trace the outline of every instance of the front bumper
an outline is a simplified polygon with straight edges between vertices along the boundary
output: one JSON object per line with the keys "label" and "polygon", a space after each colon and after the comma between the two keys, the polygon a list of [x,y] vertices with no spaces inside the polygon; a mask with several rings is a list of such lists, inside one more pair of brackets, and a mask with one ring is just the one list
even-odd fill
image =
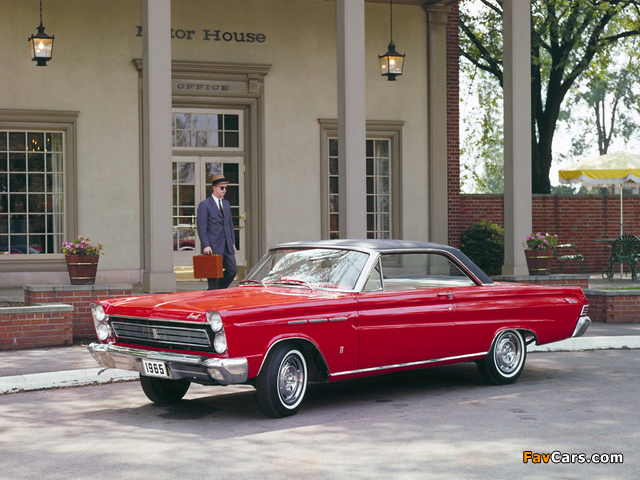
{"label": "front bumper", "polygon": [[248,362],[246,358],[211,358],[205,356],[154,351],[118,346],[111,344],[103,344],[91,343],[88,349],[96,361],[102,366],[108,368],[114,368],[144,373],[142,359],[164,362],[167,366],[169,377],[174,380],[187,379],[196,383],[225,385],[246,383],[248,376]]}
{"label": "front bumper", "polygon": [[587,330],[591,322],[590,318],[587,316],[581,316],[578,320],[575,328],[573,333],[571,337],[573,338],[582,336]]}

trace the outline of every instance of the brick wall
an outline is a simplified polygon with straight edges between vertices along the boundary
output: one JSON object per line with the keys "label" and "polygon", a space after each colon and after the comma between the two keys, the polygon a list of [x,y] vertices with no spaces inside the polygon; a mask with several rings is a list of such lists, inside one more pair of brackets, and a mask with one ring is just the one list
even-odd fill
{"label": "brick wall", "polygon": [[127,296],[131,296],[132,285],[126,284],[109,284],[107,285],[32,285],[24,287],[24,296],[26,305],[57,303],[67,304],[73,306],[73,340],[79,340],[88,339],[95,340],[95,329],[91,315],[90,302]]}
{"label": "brick wall", "polygon": [[[446,45],[447,69],[446,76],[447,98],[447,204],[449,222],[454,224],[459,221],[460,203],[460,163],[459,140],[459,22],[458,6],[456,3],[449,12],[446,35]],[[450,244],[456,240],[451,238],[451,228],[448,236]]]}
{"label": "brick wall", "polygon": [[[600,273],[608,263],[609,254],[607,244],[594,242],[595,239],[616,238],[620,231],[620,195],[534,195],[532,199],[532,214],[533,232],[545,232],[557,234],[561,242],[576,244],[585,258],[584,264],[585,272]],[[449,223],[449,242],[454,246],[459,246],[461,233],[480,220],[486,219],[504,227],[503,215],[504,203],[502,195],[460,195],[459,216]],[[640,196],[625,196],[623,200],[623,219],[625,233],[640,234]],[[580,273],[578,263],[570,262],[564,266],[563,273]],[[555,260],[552,272],[557,273],[560,267]]]}
{"label": "brick wall", "polygon": [[0,350],[9,350],[29,348],[73,345],[73,310],[71,306],[65,305],[50,305],[43,307],[0,307]]}
{"label": "brick wall", "polygon": [[621,292],[607,292],[586,290],[585,295],[589,304],[589,316],[592,321],[598,321],[610,323],[640,323],[640,318],[638,314],[640,310],[640,295]]}

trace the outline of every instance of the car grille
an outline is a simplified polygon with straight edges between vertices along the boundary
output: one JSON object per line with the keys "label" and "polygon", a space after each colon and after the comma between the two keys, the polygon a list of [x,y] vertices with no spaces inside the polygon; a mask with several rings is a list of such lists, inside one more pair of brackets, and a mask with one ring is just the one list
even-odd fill
{"label": "car grille", "polygon": [[180,326],[170,325],[143,319],[121,319],[114,317],[111,323],[116,335],[119,340],[158,346],[165,346],[170,345],[174,348],[184,348],[186,347],[207,349],[212,347],[207,325],[189,326]]}

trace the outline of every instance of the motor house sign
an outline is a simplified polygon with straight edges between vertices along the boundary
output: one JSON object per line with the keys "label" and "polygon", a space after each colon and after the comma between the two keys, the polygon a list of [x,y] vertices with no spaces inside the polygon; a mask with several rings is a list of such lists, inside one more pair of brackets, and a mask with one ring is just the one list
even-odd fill
{"label": "motor house sign", "polygon": [[[181,40],[190,40],[199,39],[205,41],[225,42],[244,43],[264,43],[267,36],[261,33],[245,32],[232,32],[217,30],[204,29],[200,32],[195,30],[175,29],[171,29],[171,38]],[[143,30],[142,26],[137,26],[137,37],[143,37]]]}

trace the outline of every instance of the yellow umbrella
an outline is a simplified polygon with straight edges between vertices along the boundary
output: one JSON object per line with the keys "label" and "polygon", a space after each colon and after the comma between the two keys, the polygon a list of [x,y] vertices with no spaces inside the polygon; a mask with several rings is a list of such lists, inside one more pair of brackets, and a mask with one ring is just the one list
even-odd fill
{"label": "yellow umbrella", "polygon": [[592,185],[606,185],[615,184],[620,185],[620,235],[623,235],[623,207],[622,198],[623,184],[629,182],[640,183],[640,155],[623,152],[603,155],[581,161],[559,170],[559,182],[565,184],[570,184],[581,183]]}

